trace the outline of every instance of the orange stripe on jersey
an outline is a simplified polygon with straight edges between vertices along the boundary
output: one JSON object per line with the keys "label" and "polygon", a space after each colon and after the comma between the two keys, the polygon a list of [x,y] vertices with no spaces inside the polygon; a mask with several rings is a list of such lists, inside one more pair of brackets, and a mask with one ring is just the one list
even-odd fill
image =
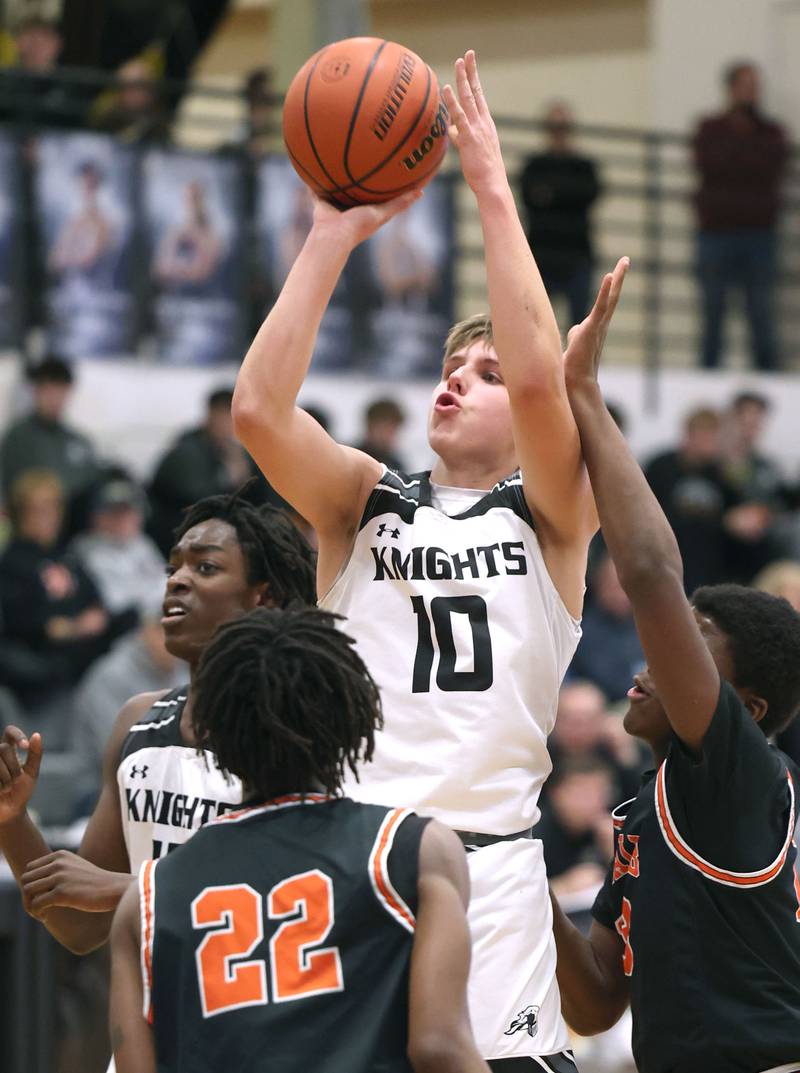
{"label": "orange stripe on jersey", "polygon": [[148,1022],[152,1025],[152,966],[154,931],[155,868],[157,861],[148,859],[142,866],[139,877],[140,901],[140,937],[143,989],[143,1013]]}
{"label": "orange stripe on jersey", "polygon": [[415,916],[392,885],[388,870],[388,859],[397,830],[404,819],[413,812],[409,809],[395,809],[388,813],[380,827],[369,860],[370,879],[377,897],[391,915],[407,930],[413,933],[415,929]]}
{"label": "orange stripe on jersey", "polygon": [[[798,870],[800,867],[800,860],[796,857],[795,861],[794,876],[794,888],[798,903],[798,908],[796,912],[796,919],[799,924],[800,922],[800,871]],[[797,851],[796,843],[794,843],[796,851]]]}
{"label": "orange stripe on jersey", "polygon": [[787,771],[790,793],[790,815],[786,840],[779,854],[773,862],[765,868],[755,872],[736,872],[716,867],[693,851],[679,834],[672,818],[668,803],[665,784],[666,760],[659,769],[656,781],[656,793],[655,798],[657,815],[663,836],[672,852],[686,864],[718,883],[725,885],[743,888],[760,886],[769,882],[778,875],[784,866],[793,835],[795,822],[795,808],[794,789],[791,777]]}
{"label": "orange stripe on jersey", "polygon": [[316,793],[308,793],[304,795],[299,793],[295,793],[276,798],[259,805],[250,806],[223,814],[210,822],[214,823],[235,822],[249,816],[279,809],[287,806],[305,804],[315,804],[333,800],[332,795]]}

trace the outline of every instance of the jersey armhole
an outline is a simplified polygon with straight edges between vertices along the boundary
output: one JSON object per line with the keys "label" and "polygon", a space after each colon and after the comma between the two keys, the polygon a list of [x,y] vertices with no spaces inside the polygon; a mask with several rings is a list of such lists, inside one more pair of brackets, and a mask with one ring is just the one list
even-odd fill
{"label": "jersey armhole", "polygon": [[155,922],[155,878],[156,860],[149,860],[144,862],[140,870],[138,879],[139,895],[140,931],[140,956],[143,993],[143,1015],[149,1024],[153,1024],[152,992],[153,953]]}
{"label": "jersey armhole", "polygon": [[[393,846],[401,828],[410,817],[416,817],[412,809],[390,809],[380,825],[368,860],[369,877],[375,895],[380,905],[400,926],[413,935],[415,928],[415,914],[409,902],[415,906],[415,899],[412,900],[410,891],[399,892],[398,887],[408,886],[398,873],[393,877],[390,873],[389,861]],[[414,890],[416,889],[416,874],[418,867],[418,854],[413,854]]]}

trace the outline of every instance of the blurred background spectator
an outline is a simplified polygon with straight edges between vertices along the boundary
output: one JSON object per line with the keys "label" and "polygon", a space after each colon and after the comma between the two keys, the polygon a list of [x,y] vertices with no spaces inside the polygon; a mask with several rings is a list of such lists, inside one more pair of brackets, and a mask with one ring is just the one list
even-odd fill
{"label": "blurred background spectator", "polygon": [[181,434],[157,465],[149,489],[152,510],[150,533],[163,554],[168,555],[172,545],[172,534],[179,523],[184,509],[200,498],[234,490],[256,472],[249,457],[234,436],[231,415],[232,389],[217,389],[208,396],[205,423]]}
{"label": "blurred background spectator", "polygon": [[620,584],[613,561],[604,549],[598,554],[590,573],[588,594],[582,622],[582,636],[568,672],[568,680],[582,678],[594,683],[612,703],[623,699],[631,687],[633,675],[642,669],[644,660],[628,598]]}
{"label": "blurred background spectator", "polygon": [[788,157],[788,146],[783,127],[762,113],[760,73],[755,64],[746,61],[732,64],[723,74],[728,104],[722,113],[703,119],[694,137],[694,156],[700,179],[696,200],[699,224],[698,243],[698,269],[702,293],[704,322],[702,365],[708,369],[719,366],[725,310],[730,291],[737,288],[744,296],[754,364],[762,370],[773,370],[780,366],[772,305],[776,268],[777,224],[784,176]]}
{"label": "blurred background spectator", "polygon": [[547,871],[551,888],[557,896],[596,889],[602,883],[613,853],[613,830],[610,811],[614,805],[612,773],[600,758],[589,755],[567,757],[553,772],[548,781],[547,801],[533,835],[543,841]]}
{"label": "blurred background spectator", "polygon": [[574,117],[569,107],[562,102],[553,102],[544,116],[545,149],[525,159],[520,179],[520,193],[526,216],[528,238],[549,295],[553,297],[563,296],[567,300],[571,325],[584,319],[589,307],[592,278],[593,252],[589,211],[601,191],[595,162],[574,149]]}
{"label": "blurred background spectator", "polygon": [[146,504],[144,492],[131,481],[117,474],[99,486],[92,503],[90,529],[73,540],[70,549],[97,586],[105,607],[114,615],[128,610],[138,621],[153,615],[161,605],[164,591],[165,561],[152,539],[143,532]]}
{"label": "blurred background spectator", "polygon": [[66,531],[73,531],[79,523],[76,515],[79,510],[81,496],[91,487],[98,474],[98,463],[90,439],[65,423],[64,417],[74,385],[72,368],[59,358],[49,357],[30,369],[27,376],[32,388],[32,410],[8,428],[0,443],[0,476],[4,500],[8,502],[11,488],[20,477],[30,470],[48,470],[57,476],[67,506]]}
{"label": "blurred background spectator", "polygon": [[75,89],[58,80],[59,60],[63,47],[63,39],[58,21],[40,14],[25,15],[18,23],[13,38],[13,61],[8,67],[0,67],[0,122],[12,119],[24,126],[39,123],[54,126],[82,125],[84,110]]}
{"label": "blurred background spectator", "polygon": [[11,537],[0,558],[0,611],[3,629],[0,644],[1,677],[27,711],[30,720],[42,731],[52,748],[64,748],[70,732],[69,691],[94,660],[106,651],[113,640],[135,624],[135,617],[126,612],[110,616],[92,579],[72,554],[63,552],[59,543],[64,509],[63,489],[56,474],[45,470],[30,470],[15,480],[8,500],[12,529]]}
{"label": "blurred background spectator", "polygon": [[682,438],[677,447],[658,454],[647,462],[644,469],[648,481],[675,533],[683,561],[685,586],[688,594],[701,584],[716,584],[726,578],[726,539],[724,521],[726,510],[733,505],[734,495],[723,476],[721,456],[721,439],[722,419],[718,411],[704,406],[693,410],[685,417]]}
{"label": "blurred background spectator", "polygon": [[97,129],[115,134],[120,141],[131,144],[160,143],[169,139],[169,121],[160,88],[157,67],[161,66],[159,53],[150,53],[130,60],[121,66],[117,73],[118,81],[116,87],[100,95],[92,110],[92,120]]}
{"label": "blurred background spectator", "polygon": [[398,452],[398,442],[406,417],[405,412],[398,402],[392,397],[374,399],[366,408],[363,417],[364,427],[363,438],[354,446],[394,470],[405,471],[405,464]]}

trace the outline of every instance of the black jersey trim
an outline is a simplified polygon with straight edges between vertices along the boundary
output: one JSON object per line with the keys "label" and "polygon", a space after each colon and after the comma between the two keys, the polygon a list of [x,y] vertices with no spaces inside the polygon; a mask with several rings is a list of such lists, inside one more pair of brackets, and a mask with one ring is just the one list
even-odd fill
{"label": "black jersey trim", "polygon": [[[412,476],[385,468],[381,476],[370,494],[359,524],[359,531],[374,518],[387,513],[395,514],[406,524],[411,524],[418,507],[433,507],[429,471]],[[455,522],[481,516],[493,509],[508,508],[535,532],[534,520],[524,495],[522,477],[519,470],[497,483],[475,503],[459,514],[444,515]]]}
{"label": "black jersey trim", "polygon": [[405,901],[397,891],[389,876],[388,863],[389,855],[397,832],[405,819],[414,814],[412,809],[391,809],[382,822],[375,839],[368,861],[369,877],[377,900],[392,918],[413,936],[415,929],[415,916]]}
{"label": "black jersey trim", "polygon": [[259,805],[249,806],[220,816],[209,822],[213,824],[239,822],[253,818],[257,816],[295,806],[320,804],[340,799],[328,794],[312,793],[301,794],[295,792]]}
{"label": "black jersey trim", "polygon": [[659,769],[655,782],[655,806],[661,832],[669,849],[686,865],[700,872],[708,878],[723,885],[745,889],[764,885],[772,881],[783,869],[793,837],[795,825],[795,794],[791,774],[787,771],[790,796],[790,814],[786,839],[777,857],[765,868],[750,872],[737,872],[717,867],[706,860],[693,850],[678,832],[669,807],[666,789],[666,759]]}

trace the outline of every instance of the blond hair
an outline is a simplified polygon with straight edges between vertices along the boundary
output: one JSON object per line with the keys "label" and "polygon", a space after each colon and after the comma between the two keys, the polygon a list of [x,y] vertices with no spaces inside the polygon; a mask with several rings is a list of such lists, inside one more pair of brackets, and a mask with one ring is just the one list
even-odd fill
{"label": "blond hair", "polygon": [[485,342],[487,346],[493,346],[493,332],[491,319],[488,313],[479,313],[455,324],[449,331],[445,342],[443,362],[447,361],[451,356],[477,342]]}
{"label": "blond hair", "polygon": [[783,597],[787,589],[794,585],[800,585],[800,563],[787,559],[774,562],[763,569],[752,582],[753,587],[774,596]]}
{"label": "blond hair", "polygon": [[13,482],[8,499],[8,512],[14,526],[18,527],[21,518],[31,498],[42,490],[49,491],[63,504],[64,495],[62,483],[54,472],[46,469],[32,469],[22,474]]}

